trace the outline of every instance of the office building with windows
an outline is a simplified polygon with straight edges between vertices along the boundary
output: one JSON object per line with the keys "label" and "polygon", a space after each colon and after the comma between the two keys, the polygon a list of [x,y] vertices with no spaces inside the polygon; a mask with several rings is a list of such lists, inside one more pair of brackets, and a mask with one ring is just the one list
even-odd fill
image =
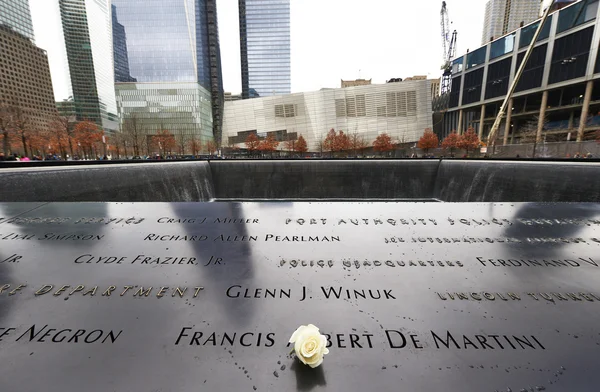
{"label": "office building with windows", "polygon": [[28,0],[0,0],[0,24],[10,28],[16,32],[29,39],[34,42],[34,34],[32,20]]}
{"label": "office building with windows", "polygon": [[[576,2],[552,13],[544,25],[508,106],[508,110],[497,135],[496,146],[527,141],[582,141],[594,138],[596,130],[600,128],[600,31],[598,0]],[[473,127],[482,139],[487,139],[491,127],[539,24],[539,20],[455,59],[453,63],[452,87],[449,97],[449,109],[445,113],[439,133],[442,138],[453,130],[463,132],[469,127]]]}
{"label": "office building with windows", "polygon": [[291,51],[290,38],[290,0],[239,0],[239,14],[242,84],[242,95],[244,99],[258,97],[286,94],[291,93],[291,74],[290,55]]}
{"label": "office building with windows", "polygon": [[350,87],[335,89],[323,89],[318,91],[225,102],[224,121],[224,142],[229,146],[236,145],[241,148],[246,148],[245,141],[249,134],[256,133],[261,140],[271,134],[279,141],[295,140],[302,134],[310,151],[317,152],[329,129],[342,130],[348,134],[358,133],[370,146],[380,133],[388,133],[395,143],[407,143],[416,141],[422,136],[424,129],[432,127],[431,80],[414,80],[414,81]]}
{"label": "office building with windows", "polygon": [[216,0],[113,0],[113,26],[118,25],[115,37],[115,55],[116,82],[115,86],[122,125],[125,131],[130,121],[135,118],[144,133],[153,134],[160,130],[167,130],[180,140],[195,139],[203,144],[214,139],[220,140],[222,117],[223,93],[216,7]]}
{"label": "office building with windows", "polygon": [[78,121],[87,120],[95,123],[104,131],[110,133],[118,129],[118,116],[114,88],[112,33],[110,0],[37,0],[35,7],[32,1],[32,14],[38,45],[47,50],[51,71],[55,98],[59,102],[68,102],[72,112],[66,114]]}
{"label": "office building with windows", "polygon": [[[20,34],[19,30],[7,24],[12,18],[7,17],[6,8],[3,12],[4,19],[0,22],[0,105],[4,113],[10,113],[13,119],[21,122],[29,131],[43,131],[48,129],[51,121],[55,118],[57,113],[55,105],[49,66],[46,52],[33,44],[33,36]],[[19,17],[24,16],[19,13]]]}
{"label": "office building with windows", "polygon": [[485,7],[485,12],[482,39],[482,46],[494,39],[504,35],[517,29],[523,25],[532,22],[540,17],[540,0],[488,0]]}

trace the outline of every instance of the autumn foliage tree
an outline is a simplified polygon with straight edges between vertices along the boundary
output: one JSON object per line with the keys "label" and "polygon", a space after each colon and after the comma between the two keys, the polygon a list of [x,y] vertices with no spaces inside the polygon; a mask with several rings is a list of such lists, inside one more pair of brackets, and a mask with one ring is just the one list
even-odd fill
{"label": "autumn foliage tree", "polygon": [[297,152],[302,153],[306,153],[308,150],[307,144],[305,139],[304,139],[302,135],[300,135],[296,143],[295,150]]}
{"label": "autumn foliage tree", "polygon": [[457,147],[466,151],[467,156],[469,152],[475,150],[480,147],[480,141],[478,136],[473,128],[469,126],[468,131],[458,137]]}
{"label": "autumn foliage tree", "polygon": [[437,136],[431,129],[427,128],[424,132],[423,136],[419,140],[417,146],[427,154],[430,149],[439,147],[439,140]]}
{"label": "autumn foliage tree", "polygon": [[391,151],[394,147],[392,143],[391,138],[387,133],[383,133],[379,135],[378,135],[376,139],[373,143],[374,150],[383,153]]}
{"label": "autumn foliage tree", "polygon": [[245,143],[247,149],[251,154],[257,151],[260,144],[260,142],[257,135],[253,133],[252,133],[247,136]]}
{"label": "autumn foliage tree", "polygon": [[350,137],[341,130],[336,133],[333,127],[328,133],[325,138],[323,142],[323,147],[325,150],[330,152],[332,157],[334,152],[339,152],[348,150],[351,148]]}
{"label": "autumn foliage tree", "polygon": [[296,146],[297,140],[295,139],[290,138],[284,142],[284,149],[288,151],[289,152],[294,152],[296,148]]}
{"label": "autumn foliage tree", "polygon": [[212,141],[208,141],[205,146],[207,151],[209,155],[214,155],[217,149],[216,144],[215,142],[211,140]]}
{"label": "autumn foliage tree", "polygon": [[444,150],[449,150],[451,155],[453,155],[454,149],[457,148],[457,144],[459,139],[459,137],[456,131],[452,131],[442,142],[442,145],[441,145]]}
{"label": "autumn foliage tree", "polygon": [[170,153],[175,148],[177,144],[174,135],[167,130],[159,130],[156,135],[152,136],[153,143],[157,145],[162,153],[165,154]]}
{"label": "autumn foliage tree", "polygon": [[280,143],[276,140],[274,135],[270,134],[264,139],[264,140],[259,143],[258,150],[262,151],[263,152],[269,152],[271,153],[276,150],[279,144]]}
{"label": "autumn foliage tree", "polygon": [[94,155],[94,151],[95,144],[101,141],[103,135],[103,131],[99,129],[95,123],[88,121],[81,121],[75,125],[74,130],[74,139],[83,150],[84,154],[90,157]]}
{"label": "autumn foliage tree", "polygon": [[194,156],[198,155],[202,148],[202,144],[201,143],[197,138],[193,137],[188,141],[188,147]]}

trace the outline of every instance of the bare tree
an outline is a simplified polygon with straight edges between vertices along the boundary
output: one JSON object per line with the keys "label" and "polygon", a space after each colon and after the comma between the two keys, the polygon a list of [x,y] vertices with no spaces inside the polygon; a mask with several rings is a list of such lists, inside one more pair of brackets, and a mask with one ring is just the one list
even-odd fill
{"label": "bare tree", "polygon": [[29,156],[28,150],[28,146],[27,142],[30,135],[31,129],[30,130],[31,124],[28,115],[24,112],[20,106],[16,106],[13,110],[14,110],[14,129],[21,140],[23,146],[24,152],[24,156]]}
{"label": "bare tree", "polygon": [[325,149],[325,144],[324,139],[322,139],[318,141],[317,148],[320,154],[320,157],[323,157],[323,153]]}
{"label": "bare tree", "polygon": [[189,135],[184,133],[181,130],[175,137],[177,141],[177,145],[179,152],[180,155],[185,155],[186,149],[188,145],[190,139]]}
{"label": "bare tree", "polygon": [[123,129],[127,139],[131,141],[135,156],[139,156],[140,152],[143,148],[146,141],[146,134],[140,121],[135,113],[132,113],[129,117],[125,119]]}
{"label": "bare tree", "polygon": [[14,121],[13,114],[10,107],[5,104],[0,104],[0,131],[2,135],[3,145],[3,152],[6,157],[10,152],[10,142],[11,132],[14,126]]}
{"label": "bare tree", "polygon": [[362,154],[366,148],[370,147],[369,146],[368,142],[365,140],[363,136],[359,134],[355,132],[349,135],[350,143],[350,147],[353,151],[355,157],[358,156],[359,151]]}
{"label": "bare tree", "polygon": [[73,125],[75,121],[74,116],[61,116],[59,115],[51,122],[50,127],[54,130],[56,134],[64,135],[68,142],[69,150],[72,158],[74,155],[73,145],[74,131],[74,127]]}

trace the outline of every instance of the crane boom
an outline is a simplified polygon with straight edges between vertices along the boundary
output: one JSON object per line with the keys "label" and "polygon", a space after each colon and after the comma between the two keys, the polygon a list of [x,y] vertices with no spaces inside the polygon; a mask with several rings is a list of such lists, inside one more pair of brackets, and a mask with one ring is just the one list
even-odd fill
{"label": "crane boom", "polygon": [[441,29],[443,57],[443,61],[446,62],[446,57],[448,53],[449,33],[449,19],[446,6],[446,2],[442,0],[442,7],[440,13],[440,21]]}
{"label": "crane boom", "polygon": [[443,73],[441,83],[441,94],[449,93],[451,89],[451,85],[452,61],[455,55],[456,50],[457,32],[455,29],[450,36],[450,25],[446,2],[442,0],[442,7],[440,13],[440,22],[442,39],[443,59],[443,63],[442,67]]}

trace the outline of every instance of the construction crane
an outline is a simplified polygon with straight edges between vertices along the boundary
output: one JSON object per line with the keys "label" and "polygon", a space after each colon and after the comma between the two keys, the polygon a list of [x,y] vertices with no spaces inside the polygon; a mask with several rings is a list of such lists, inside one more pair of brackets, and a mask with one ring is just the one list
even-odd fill
{"label": "construction crane", "polygon": [[446,2],[443,0],[440,14],[443,54],[443,64],[442,66],[443,74],[441,82],[441,93],[442,95],[450,92],[452,79],[452,61],[454,58],[456,50],[457,32],[455,29],[450,35],[450,25]]}

